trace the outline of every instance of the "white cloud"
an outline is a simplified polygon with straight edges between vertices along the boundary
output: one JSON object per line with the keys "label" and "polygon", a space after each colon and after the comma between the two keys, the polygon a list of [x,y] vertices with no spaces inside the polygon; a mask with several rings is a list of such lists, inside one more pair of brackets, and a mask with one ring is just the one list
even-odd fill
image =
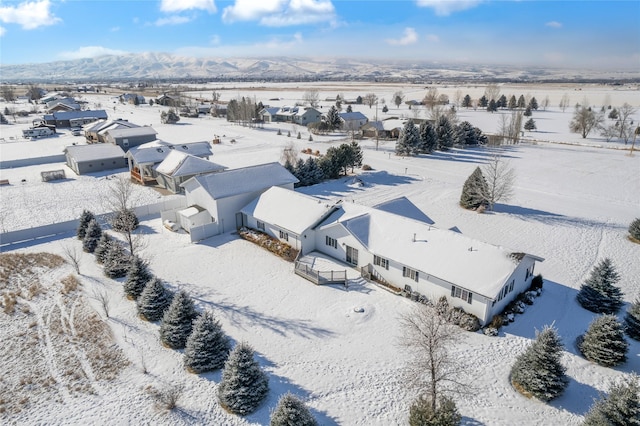
{"label": "white cloud", "polygon": [[208,11],[210,13],[214,13],[218,10],[215,5],[214,0],[162,0],[161,5],[161,11],[170,13],[196,9]]}
{"label": "white cloud", "polygon": [[175,16],[171,16],[164,18],[160,18],[156,20],[154,24],[155,26],[178,25],[187,23],[193,20],[193,18],[183,16],[173,15]]}
{"label": "white cloud", "polygon": [[475,7],[484,0],[417,0],[416,2],[419,7],[423,7],[432,8],[438,16],[447,16],[452,13],[469,9]]}
{"label": "white cloud", "polygon": [[335,8],[330,0],[261,0],[259,3],[254,0],[236,0],[234,5],[226,7],[223,12],[223,19],[225,22],[244,21],[258,21],[262,25],[275,27],[308,24],[323,22],[331,22],[335,20]]}
{"label": "white cloud", "polygon": [[0,21],[4,23],[12,23],[20,25],[24,29],[29,30],[44,26],[53,25],[62,21],[50,12],[51,4],[49,0],[42,0],[40,1],[23,2],[15,6],[0,6]]}
{"label": "white cloud", "polygon": [[562,28],[562,23],[555,21],[550,21],[545,24],[545,26],[553,28]]}
{"label": "white cloud", "polygon": [[303,43],[303,39],[302,34],[298,32],[293,35],[292,39],[288,40],[283,40],[276,37],[272,39],[265,43],[260,43],[255,46],[260,49],[279,50],[288,50],[294,47]]}
{"label": "white cloud", "polygon": [[6,33],[6,29],[4,27],[0,26],[0,37],[1,37]]}
{"label": "white cloud", "polygon": [[74,59],[89,58],[101,56],[106,55],[120,55],[128,53],[128,52],[120,50],[106,48],[101,46],[83,46],[74,51],[69,51],[61,52],[57,55],[63,59]]}
{"label": "white cloud", "polygon": [[406,27],[403,33],[403,37],[399,39],[387,39],[386,42],[391,45],[408,45],[416,43],[418,40],[418,35],[413,27]]}
{"label": "white cloud", "polygon": [[440,42],[440,39],[438,35],[432,34],[428,34],[426,37],[426,39],[427,41],[435,43]]}

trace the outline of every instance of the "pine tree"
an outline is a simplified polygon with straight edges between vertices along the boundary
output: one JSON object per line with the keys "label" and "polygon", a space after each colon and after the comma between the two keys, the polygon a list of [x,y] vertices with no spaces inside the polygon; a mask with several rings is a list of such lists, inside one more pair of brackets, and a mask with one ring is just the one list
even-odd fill
{"label": "pine tree", "polygon": [[398,139],[396,143],[396,155],[406,156],[410,156],[417,152],[420,142],[419,130],[414,124],[413,120],[409,119],[404,125],[400,132]]}
{"label": "pine tree", "polygon": [[102,264],[105,262],[107,253],[110,247],[114,242],[113,238],[107,233],[103,232],[94,251],[95,258],[97,263]]}
{"label": "pine tree", "polygon": [[134,300],[138,299],[144,288],[149,281],[154,278],[153,274],[149,271],[148,263],[135,254],[130,260],[127,271],[127,277],[123,287],[128,299]]}
{"label": "pine tree", "polygon": [[486,108],[488,112],[492,112],[492,113],[497,111],[497,106],[496,102],[492,99],[488,104]]}
{"label": "pine tree", "polygon": [[77,230],[77,239],[83,240],[86,234],[87,227],[91,220],[95,218],[94,214],[90,211],[86,210],[83,210],[79,222]]}
{"label": "pine tree", "polygon": [[409,426],[455,426],[459,425],[461,421],[461,417],[453,400],[447,397],[443,397],[439,402],[435,410],[429,398],[421,396],[416,399],[410,407],[409,416]]}
{"label": "pine tree", "polygon": [[596,313],[616,314],[623,303],[621,289],[614,285],[620,280],[619,275],[614,266],[609,258],[605,258],[593,269],[590,276],[581,287],[577,295],[578,302],[586,309]]}
{"label": "pine tree", "polygon": [[114,241],[109,246],[104,258],[103,267],[103,272],[105,276],[113,279],[125,277],[127,273],[128,266],[130,261],[129,256],[122,245],[118,241]]}
{"label": "pine tree", "polygon": [[348,113],[349,113],[353,112],[352,107],[351,105],[348,105],[346,111]]}
{"label": "pine tree", "polygon": [[532,97],[529,102],[528,107],[529,108],[532,110],[536,110],[538,109],[538,105],[537,101],[535,97]]}
{"label": "pine tree", "polygon": [[638,376],[635,374],[625,379],[622,383],[613,383],[610,387],[608,396],[602,398],[594,403],[585,417],[583,426],[640,426],[640,385],[638,380]]}
{"label": "pine tree", "polygon": [[184,353],[184,363],[186,368],[193,373],[201,373],[221,369],[228,358],[231,347],[230,339],[225,335],[219,322],[210,311],[204,311],[194,322],[193,329],[186,342]]}
{"label": "pine tree", "polygon": [[83,250],[89,253],[93,253],[101,237],[102,231],[100,226],[95,219],[91,219],[87,226],[87,227],[83,241]]}
{"label": "pine tree", "polygon": [[254,350],[248,343],[242,342],[234,348],[225,364],[221,381],[218,387],[218,399],[221,406],[226,410],[236,414],[245,415],[255,411],[262,401],[266,398],[269,388],[268,381],[268,377],[263,371],[258,363],[254,358]]}
{"label": "pine tree", "polygon": [[305,162],[305,168],[309,179],[310,185],[316,184],[320,182],[324,179],[324,173],[318,161],[314,157],[309,157]]}
{"label": "pine tree", "polygon": [[194,318],[195,320],[198,315],[192,300],[185,291],[179,291],[173,298],[171,303],[167,310],[165,311],[160,329],[160,338],[163,344],[174,349],[183,349],[188,338],[192,331]]}
{"label": "pine tree", "polygon": [[454,145],[454,130],[450,120],[446,115],[441,115],[438,119],[435,126],[435,130],[438,140],[438,149],[442,150],[446,150]]}
{"label": "pine tree", "polygon": [[315,426],[318,424],[308,408],[301,400],[291,393],[287,393],[280,398],[277,405],[270,418],[270,426]]}
{"label": "pine tree", "polygon": [[520,95],[519,99],[518,97],[517,106],[519,108],[524,108],[526,107],[526,103],[525,99],[523,95]]}
{"label": "pine tree", "polygon": [[633,304],[629,307],[627,311],[624,319],[625,325],[625,330],[628,335],[632,338],[640,341],[640,298],[636,298]]}
{"label": "pine tree", "polygon": [[533,118],[529,118],[529,119],[524,125],[524,129],[528,131],[531,131],[536,129],[536,125],[534,120]]}
{"label": "pine tree", "polygon": [[331,106],[327,114],[327,123],[329,127],[329,130],[332,131],[340,128],[341,126],[341,119],[337,110],[335,106]]}
{"label": "pine tree", "polygon": [[529,346],[525,352],[518,356],[511,370],[511,382],[516,390],[526,396],[531,396],[546,402],[555,398],[561,394],[568,385],[568,379],[565,374],[566,369],[560,362],[563,346],[556,331],[550,327],[545,327],[542,332],[537,333],[536,340]]}
{"label": "pine tree", "polygon": [[424,121],[419,128],[420,143],[418,153],[432,153],[436,149],[437,145],[437,136],[434,127],[428,121]]}
{"label": "pine tree", "polygon": [[624,363],[627,358],[628,344],[624,338],[624,332],[623,327],[615,315],[609,315],[605,314],[594,319],[585,333],[579,346],[580,350],[585,357],[589,360],[603,366],[610,367]]}
{"label": "pine tree", "polygon": [[485,108],[489,105],[488,104],[489,101],[485,95],[484,95],[479,99],[479,103],[480,107]]}
{"label": "pine tree", "polygon": [[299,181],[297,185],[303,187],[301,186],[306,186],[310,184],[308,179],[306,167],[305,162],[302,158],[299,158],[296,163],[293,174]]}
{"label": "pine tree", "polygon": [[469,94],[467,94],[463,99],[462,106],[466,108],[468,108],[470,107],[472,102],[471,103],[471,98]]}
{"label": "pine tree", "polygon": [[637,218],[633,220],[629,226],[628,231],[631,237],[638,241],[640,241],[640,218]]}
{"label": "pine tree", "polygon": [[148,321],[157,321],[161,319],[165,311],[169,306],[173,295],[165,288],[160,279],[154,278],[148,282],[137,300],[137,309],[140,317]]}
{"label": "pine tree", "polygon": [[363,154],[362,149],[359,144],[354,140],[349,146],[351,153],[349,157],[349,166],[351,166],[353,172],[354,167],[362,167]]}
{"label": "pine tree", "polygon": [[462,192],[460,200],[460,204],[463,208],[470,209],[476,209],[483,205],[487,204],[486,200],[488,192],[488,186],[480,168],[481,167],[476,167],[472,174],[468,177],[463,186]]}
{"label": "pine tree", "polygon": [[476,139],[476,132],[474,127],[468,121],[464,121],[455,127],[454,134],[454,139],[456,144],[461,145],[474,145],[479,143]]}
{"label": "pine tree", "polygon": [[497,102],[496,103],[497,108],[506,108],[507,106],[507,100],[505,95],[501,95]]}
{"label": "pine tree", "polygon": [[118,232],[130,232],[136,229],[139,225],[139,221],[134,211],[130,209],[123,209],[125,210],[118,211],[111,221],[111,225],[113,229]]}
{"label": "pine tree", "polygon": [[508,109],[510,109],[512,110],[517,108],[517,103],[516,99],[514,95],[512,95],[509,100],[508,103]]}
{"label": "pine tree", "polygon": [[527,106],[523,114],[524,116],[528,117],[532,116],[532,112],[530,107],[528,106]]}

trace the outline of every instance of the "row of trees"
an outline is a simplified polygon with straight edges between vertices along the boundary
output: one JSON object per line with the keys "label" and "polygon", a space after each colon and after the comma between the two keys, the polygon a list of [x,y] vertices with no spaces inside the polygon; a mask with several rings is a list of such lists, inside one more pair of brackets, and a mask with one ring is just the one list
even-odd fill
{"label": "row of trees", "polygon": [[409,119],[404,125],[399,135],[396,145],[396,155],[408,156],[412,156],[425,153],[431,153],[436,150],[446,150],[456,145],[464,146],[484,144],[488,141],[486,137],[479,128],[472,126],[469,122],[465,121],[459,124],[454,124],[448,115],[442,114],[438,118],[433,125],[428,121],[424,121],[419,127],[415,125],[413,120]]}
{"label": "row of trees", "polygon": [[361,167],[363,156],[362,149],[356,141],[349,144],[342,144],[337,147],[332,147],[328,148],[326,154],[318,158],[313,157],[309,157],[305,160],[298,158],[292,147],[286,148],[283,153],[284,167],[292,173],[300,182],[295,186],[306,186],[313,185],[328,179],[336,179],[342,174],[345,176],[356,167]]}
{"label": "row of trees", "polygon": [[627,144],[634,136],[637,126],[635,126],[632,117],[638,111],[626,102],[621,107],[612,109],[608,115],[609,122],[606,121],[604,108],[598,112],[592,109],[585,100],[582,105],[577,104],[570,124],[570,130],[575,133],[579,133],[584,138],[594,131],[600,131],[600,134],[608,140],[615,138],[622,140]]}

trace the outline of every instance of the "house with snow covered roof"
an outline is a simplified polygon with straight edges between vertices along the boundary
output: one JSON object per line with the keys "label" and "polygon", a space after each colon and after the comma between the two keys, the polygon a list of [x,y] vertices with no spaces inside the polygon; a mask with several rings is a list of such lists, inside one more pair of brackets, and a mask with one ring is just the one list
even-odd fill
{"label": "house with snow covered roof", "polygon": [[527,253],[516,252],[480,241],[450,230],[439,229],[423,218],[404,215],[398,207],[403,204],[388,203],[380,208],[363,206],[353,203],[337,203],[330,205],[325,201],[282,190],[268,190],[241,210],[242,220],[245,225],[258,229],[280,240],[287,241],[303,254],[318,251],[360,270],[363,276],[411,293],[419,293],[434,301],[445,295],[452,307],[459,307],[477,316],[482,324],[486,324],[520,293],[528,289],[534,274],[535,263],[544,259]]}
{"label": "house with snow covered roof", "polygon": [[105,142],[113,144],[120,146],[125,152],[131,148],[156,140],[157,132],[151,126],[143,126],[141,127],[123,127],[110,129],[105,132]]}
{"label": "house with snow covered roof", "polygon": [[124,152],[119,146],[108,144],[93,144],[91,145],[79,145],[67,146],[64,151],[67,166],[73,170],[78,175],[116,169],[126,168],[127,162],[124,156]]}
{"label": "house with snow covered roof", "polygon": [[128,128],[135,128],[140,126],[127,120],[119,119],[110,121],[102,120],[94,124],[85,130],[85,137],[88,143],[106,143],[105,134],[106,132],[113,129]]}
{"label": "house with snow covered roof", "polygon": [[184,189],[181,184],[195,176],[218,172],[228,169],[226,167],[196,156],[180,150],[172,149],[164,160],[155,167],[156,174],[156,178],[158,185],[165,188],[174,193],[184,193]]}
{"label": "house with snow covered roof", "polygon": [[359,129],[368,122],[368,118],[362,113],[358,111],[354,112],[346,112],[338,114],[341,120],[342,124],[342,128],[346,130],[357,130]]}
{"label": "house with snow covered roof", "polygon": [[264,122],[290,122],[304,126],[321,121],[322,117],[322,113],[316,109],[311,107],[289,106],[284,106],[282,107],[267,107],[262,109],[259,114]]}

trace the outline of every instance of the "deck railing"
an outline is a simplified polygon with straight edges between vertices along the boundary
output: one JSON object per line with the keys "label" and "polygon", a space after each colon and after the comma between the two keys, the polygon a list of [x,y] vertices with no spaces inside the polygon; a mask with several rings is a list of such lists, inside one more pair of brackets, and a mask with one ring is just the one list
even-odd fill
{"label": "deck railing", "polygon": [[295,273],[300,276],[301,276],[318,285],[329,284],[341,284],[346,285],[347,277],[347,270],[339,271],[318,271],[301,262],[297,261],[295,263]]}

